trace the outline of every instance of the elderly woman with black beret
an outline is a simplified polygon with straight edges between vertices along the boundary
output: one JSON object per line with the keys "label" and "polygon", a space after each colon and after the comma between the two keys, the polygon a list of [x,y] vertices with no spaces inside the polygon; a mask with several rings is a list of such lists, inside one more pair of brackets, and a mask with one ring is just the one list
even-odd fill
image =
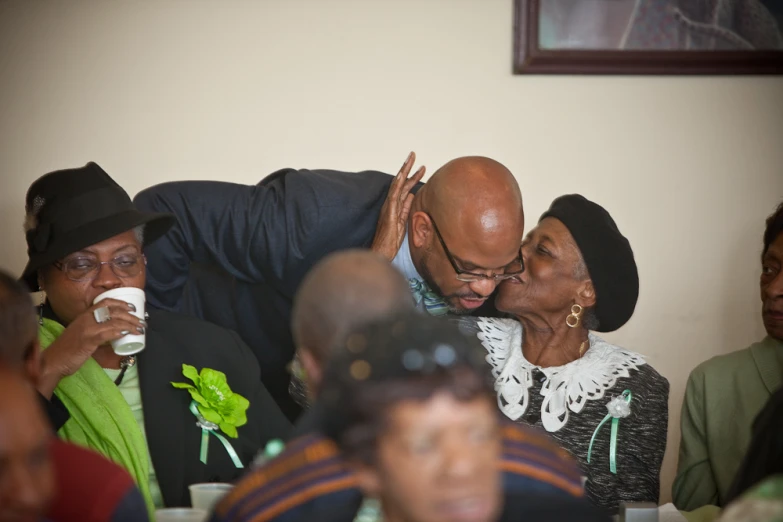
{"label": "elderly woman with black beret", "polygon": [[[47,399],[54,394],[68,409],[70,416],[59,430],[60,437],[95,450],[126,468],[137,482],[151,512],[161,506],[188,506],[189,502],[188,484],[233,480],[268,439],[286,436],[290,425],[261,383],[258,364],[246,345],[234,333],[197,319],[151,309],[146,319],[141,312],[146,269],[143,247],[163,234],[174,222],[174,216],[138,212],[125,191],[94,162],[81,168],[56,171],[37,179],[27,191],[25,226],[29,260],[22,277],[31,288],[46,291],[46,301],[41,304],[39,337],[43,348],[41,377],[36,387]],[[144,335],[143,351],[133,355],[115,351],[110,343],[131,334]],[[139,295],[136,305],[116,296],[95,302],[97,296],[114,289]]]}
{"label": "elderly woman with black beret", "polygon": [[487,359],[493,369],[498,406],[509,419],[543,428],[578,460],[586,477],[586,494],[596,504],[616,512],[620,502],[643,501],[658,502],[660,485],[659,474],[666,445],[669,382],[648,365],[641,355],[611,344],[590,331],[611,332],[625,324],[632,316],[638,297],[638,274],[631,246],[604,208],[576,194],[557,198],[522,242],[521,251],[525,269],[520,275],[501,284],[496,301],[497,309],[513,315],[516,319],[460,318],[461,329],[476,334],[488,352]]}

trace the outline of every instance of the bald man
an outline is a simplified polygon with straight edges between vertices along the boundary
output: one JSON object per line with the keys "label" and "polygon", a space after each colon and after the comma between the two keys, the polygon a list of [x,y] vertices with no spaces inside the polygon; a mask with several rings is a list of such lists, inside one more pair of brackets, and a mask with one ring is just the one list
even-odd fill
{"label": "bald man", "polygon": [[344,341],[345,335],[366,323],[404,312],[413,308],[409,287],[405,279],[381,255],[365,250],[352,249],[329,255],[317,264],[305,277],[295,297],[292,314],[292,331],[298,357],[310,400],[316,395],[320,385],[323,367],[330,355],[334,346]]}
{"label": "bald man", "polygon": [[145,250],[147,258],[147,299],[151,306],[191,314],[238,332],[259,359],[263,383],[292,420],[301,411],[288,394],[287,366],[295,352],[290,326],[292,301],[306,273],[329,253],[350,248],[372,248],[389,259],[406,277],[420,309],[436,315],[448,312],[496,315],[490,298],[499,280],[522,270],[519,252],[524,226],[522,199],[516,180],[506,167],[490,158],[468,157],[452,160],[437,171],[425,185],[418,184],[424,170],[409,175],[416,157],[411,154],[396,177],[375,170],[355,173],[324,170],[281,169],[252,186],[212,181],[169,182],[144,190],[133,200],[139,210],[174,213],[179,224]]}
{"label": "bald man", "polygon": [[[367,323],[412,309],[414,305],[407,281],[390,263],[379,254],[367,250],[352,249],[328,255],[313,268],[304,279],[295,297],[292,314],[292,331],[296,349],[296,354],[290,390],[291,394],[300,405],[311,405],[319,392],[323,370],[335,346],[343,342],[348,333]],[[318,430],[322,421],[320,409],[316,402],[296,423],[289,438],[293,439]]]}

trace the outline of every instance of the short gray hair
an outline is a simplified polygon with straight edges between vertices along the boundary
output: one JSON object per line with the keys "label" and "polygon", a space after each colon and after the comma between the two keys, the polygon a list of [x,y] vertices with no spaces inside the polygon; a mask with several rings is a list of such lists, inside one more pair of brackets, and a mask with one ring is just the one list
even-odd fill
{"label": "short gray hair", "polygon": [[141,246],[143,246],[144,242],[144,229],[145,225],[142,224],[134,228],[133,231],[136,238],[140,245]]}

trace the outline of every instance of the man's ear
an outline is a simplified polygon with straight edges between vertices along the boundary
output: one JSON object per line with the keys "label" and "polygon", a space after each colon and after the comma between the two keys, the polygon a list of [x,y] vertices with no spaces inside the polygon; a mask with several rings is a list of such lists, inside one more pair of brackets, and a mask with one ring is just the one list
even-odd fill
{"label": "man's ear", "polygon": [[577,295],[576,303],[585,308],[590,308],[594,306],[596,302],[596,295],[592,280],[588,279],[581,283]]}
{"label": "man's ear", "polygon": [[36,337],[34,341],[29,345],[24,355],[24,359],[23,363],[25,372],[28,378],[34,386],[37,386],[42,370],[41,366],[42,364],[41,351],[38,338]]}
{"label": "man's ear", "polygon": [[417,248],[423,248],[430,240],[431,234],[433,233],[432,224],[428,215],[422,211],[414,212],[410,217],[410,232],[412,236],[413,245]]}
{"label": "man's ear", "polygon": [[299,360],[304,371],[304,379],[307,385],[308,392],[311,399],[315,397],[320,387],[323,375],[323,370],[320,363],[316,359],[310,350],[300,347],[298,350]]}

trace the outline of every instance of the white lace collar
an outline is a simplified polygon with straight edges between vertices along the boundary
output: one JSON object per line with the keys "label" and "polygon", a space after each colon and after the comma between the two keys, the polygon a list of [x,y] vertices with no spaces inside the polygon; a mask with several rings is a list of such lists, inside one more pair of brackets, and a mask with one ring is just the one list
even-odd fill
{"label": "white lace collar", "polygon": [[546,378],[540,392],[544,397],[541,408],[541,417],[544,428],[549,432],[557,432],[567,423],[570,412],[580,413],[587,400],[595,400],[603,398],[606,391],[613,388],[619,378],[629,377],[629,370],[635,370],[646,362],[641,355],[610,344],[593,334],[589,334],[589,348],[581,358],[562,366],[545,368],[536,367],[525,359],[521,349],[523,333],[522,324],[515,320],[509,319],[480,318],[478,322],[479,330],[478,337],[488,352],[486,359],[492,367],[499,407],[508,418],[518,420],[527,410],[529,402],[529,388],[533,385],[532,370],[536,368],[545,374]]}

